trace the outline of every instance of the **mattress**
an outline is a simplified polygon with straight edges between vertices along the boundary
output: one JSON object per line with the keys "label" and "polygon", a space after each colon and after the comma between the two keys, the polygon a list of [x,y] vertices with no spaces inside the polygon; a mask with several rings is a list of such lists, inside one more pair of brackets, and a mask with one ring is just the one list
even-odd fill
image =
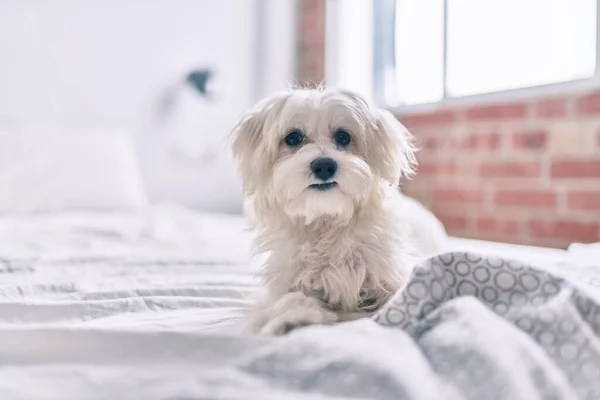
{"label": "mattress", "polygon": [[[434,390],[426,391],[428,374],[409,375],[411,357],[417,357],[418,347],[406,346],[407,365],[398,360],[377,360],[390,351],[368,342],[401,343],[411,339],[383,328],[387,325],[399,326],[404,333],[408,327],[381,316],[330,327],[309,327],[282,338],[265,338],[249,334],[244,328],[242,307],[256,288],[256,276],[261,259],[250,255],[251,236],[242,217],[201,213],[170,205],[158,205],[133,213],[99,213],[79,212],[0,217],[0,399],[149,399],[266,398],[394,398],[400,389],[388,384],[403,374],[401,381],[414,382],[403,389],[407,398],[439,398],[439,393],[455,393],[445,398],[469,398],[443,378]],[[568,251],[511,246],[452,238],[448,244],[448,254],[480,254],[505,257],[508,253],[519,262],[545,266],[552,270],[570,273],[593,289],[597,283],[599,267],[587,257],[575,257]],[[360,373],[374,387],[351,390]],[[404,308],[398,296],[389,307]],[[466,309],[478,314],[482,310],[467,303]],[[336,371],[330,382],[319,377],[332,373]],[[571,393],[567,382],[560,396]],[[423,385],[423,393],[413,390],[414,385]],[[518,391],[509,393],[512,397],[495,398],[519,398]],[[421,268],[432,268],[427,259]]]}

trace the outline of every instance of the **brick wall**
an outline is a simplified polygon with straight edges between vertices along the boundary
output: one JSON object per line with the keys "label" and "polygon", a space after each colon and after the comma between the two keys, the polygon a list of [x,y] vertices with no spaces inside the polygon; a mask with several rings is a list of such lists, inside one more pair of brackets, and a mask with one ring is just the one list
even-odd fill
{"label": "brick wall", "polygon": [[[573,241],[586,242],[600,241],[600,92],[534,99],[529,101],[447,108],[425,113],[414,113],[397,116],[417,138],[422,151],[418,154],[420,163],[417,176],[402,187],[406,193],[420,200],[439,216],[451,235],[522,244],[529,244],[564,248]],[[297,80],[301,83],[321,83],[324,77],[325,29],[325,0],[297,0],[298,8],[297,41]]]}
{"label": "brick wall", "polygon": [[423,202],[439,216],[450,233],[457,236],[564,248],[573,241],[588,242],[600,241],[600,92],[497,104],[487,104],[441,109],[432,112],[397,115],[416,137],[422,150],[419,155],[420,166],[416,178],[404,184],[404,191]]}
{"label": "brick wall", "polygon": [[320,84],[324,81],[325,61],[325,0],[297,0],[298,13],[297,26],[297,39],[296,78],[299,84],[306,86],[315,86]]}

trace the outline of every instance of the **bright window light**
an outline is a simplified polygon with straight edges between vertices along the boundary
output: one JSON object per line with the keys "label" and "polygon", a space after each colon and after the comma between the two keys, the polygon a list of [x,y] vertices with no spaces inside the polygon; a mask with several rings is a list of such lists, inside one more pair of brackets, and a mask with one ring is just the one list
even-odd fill
{"label": "bright window light", "polygon": [[[596,68],[596,0],[446,0],[446,19],[444,25],[444,0],[397,0],[396,5],[396,66],[400,96],[404,104],[410,104],[434,102],[446,97],[456,97],[584,79],[594,76]],[[444,63],[444,35],[446,46],[446,59]]]}
{"label": "bright window light", "polygon": [[400,101],[407,104],[432,102],[440,100],[443,95],[443,49],[444,23],[443,0],[398,0],[396,4],[396,53],[395,58]]}

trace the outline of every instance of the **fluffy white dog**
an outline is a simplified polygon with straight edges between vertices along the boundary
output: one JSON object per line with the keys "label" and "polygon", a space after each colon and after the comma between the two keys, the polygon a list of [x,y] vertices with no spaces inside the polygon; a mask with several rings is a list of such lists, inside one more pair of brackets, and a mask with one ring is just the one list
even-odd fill
{"label": "fluffy white dog", "polygon": [[266,256],[262,274],[264,291],[251,309],[251,326],[262,334],[281,334],[300,326],[350,320],[372,314],[403,285],[417,256],[441,251],[446,232],[436,218],[419,204],[401,195],[398,188],[400,180],[411,175],[416,162],[412,137],[391,113],[374,108],[356,93],[335,89],[296,89],[273,95],[261,101],[245,114],[232,132],[232,150],[257,235],[256,251]]}

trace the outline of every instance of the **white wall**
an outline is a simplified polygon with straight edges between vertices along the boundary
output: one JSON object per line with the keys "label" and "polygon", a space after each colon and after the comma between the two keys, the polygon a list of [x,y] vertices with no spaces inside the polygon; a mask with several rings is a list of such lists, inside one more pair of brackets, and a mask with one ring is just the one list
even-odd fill
{"label": "white wall", "polygon": [[259,74],[262,74],[261,84],[254,97],[260,98],[269,94],[292,86],[295,78],[296,44],[296,17],[297,11],[296,0],[258,0],[264,2],[264,27],[260,41],[264,44],[265,56],[265,63],[259,66]]}
{"label": "white wall", "polygon": [[[26,123],[30,122],[125,129],[135,134],[150,196],[156,201],[175,201],[192,206],[221,211],[241,211],[241,197],[232,166],[225,149],[223,140],[241,112],[260,96],[283,86],[293,75],[293,1],[255,0],[5,0],[0,2],[0,119]],[[194,67],[210,67],[217,73],[214,101],[205,101],[181,82],[185,74]],[[265,44],[265,35],[257,29],[259,22],[262,29],[276,34]],[[256,58],[262,54],[266,64]]]}

